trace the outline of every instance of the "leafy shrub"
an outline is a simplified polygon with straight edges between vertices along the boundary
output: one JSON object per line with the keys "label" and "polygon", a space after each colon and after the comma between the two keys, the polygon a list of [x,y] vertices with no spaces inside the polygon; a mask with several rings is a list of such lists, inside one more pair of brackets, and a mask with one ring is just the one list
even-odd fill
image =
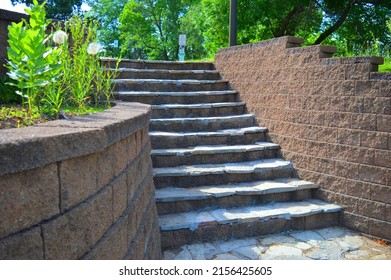
{"label": "leafy shrub", "polygon": [[34,6],[30,9],[25,10],[30,16],[29,23],[25,20],[18,23],[13,22],[8,29],[8,42],[10,47],[8,49],[8,62],[7,67],[9,70],[7,74],[13,80],[10,84],[15,86],[20,90],[16,92],[27,102],[30,114],[40,107],[39,100],[43,99],[42,92],[42,88],[56,81],[60,75],[60,63],[58,59],[59,53],[59,49],[55,49],[47,44],[49,37],[45,32],[50,21],[46,20],[46,14],[43,5],[38,5],[38,1],[34,0]]}

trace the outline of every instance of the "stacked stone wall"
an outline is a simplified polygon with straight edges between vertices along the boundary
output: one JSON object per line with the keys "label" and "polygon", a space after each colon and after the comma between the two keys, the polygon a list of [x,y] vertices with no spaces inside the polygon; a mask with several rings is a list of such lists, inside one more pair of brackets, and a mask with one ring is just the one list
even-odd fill
{"label": "stacked stone wall", "polygon": [[101,113],[69,120],[54,121],[33,127],[3,130],[0,131],[0,259],[159,259],[161,255],[158,218],[156,210],[148,128],[151,111],[149,106],[136,103],[119,103],[113,108]]}
{"label": "stacked stone wall", "polygon": [[248,45],[238,46],[220,50],[215,59],[216,67],[225,79],[229,80],[233,89],[238,90],[242,99],[246,101],[249,112],[254,113],[260,125],[268,127],[271,140],[281,145],[283,156],[293,162],[297,175],[304,179],[316,182],[320,187],[317,195],[325,200],[340,204],[344,209],[340,221],[343,225],[369,235],[391,240],[391,73],[377,73],[378,65],[384,62],[382,58],[372,57],[332,58],[337,48],[325,46],[315,46],[301,47],[303,39],[294,37],[283,37]]}

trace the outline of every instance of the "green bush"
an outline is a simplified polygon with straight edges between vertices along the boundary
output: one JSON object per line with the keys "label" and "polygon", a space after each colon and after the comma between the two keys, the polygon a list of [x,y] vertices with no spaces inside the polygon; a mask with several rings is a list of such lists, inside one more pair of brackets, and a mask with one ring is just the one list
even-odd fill
{"label": "green bush", "polygon": [[10,84],[19,88],[17,92],[24,100],[28,105],[30,115],[36,110],[40,111],[40,100],[43,98],[42,93],[44,87],[56,81],[60,75],[59,68],[61,63],[58,59],[59,53],[59,49],[52,48],[48,43],[49,37],[45,32],[50,21],[46,20],[46,14],[43,5],[38,5],[38,1],[34,0],[34,6],[30,9],[25,10],[30,16],[29,23],[25,20],[18,23],[13,22],[8,29],[8,62],[7,67],[9,70],[7,74],[13,80]]}

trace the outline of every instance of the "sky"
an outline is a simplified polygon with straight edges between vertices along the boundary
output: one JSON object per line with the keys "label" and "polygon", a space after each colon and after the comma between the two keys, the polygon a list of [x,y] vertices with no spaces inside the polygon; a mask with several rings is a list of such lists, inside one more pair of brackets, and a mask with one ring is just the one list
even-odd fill
{"label": "sky", "polygon": [[[0,0],[0,9],[2,9],[14,11],[22,13],[26,13],[24,12],[24,8],[27,6],[23,4],[18,4],[15,6],[14,7],[11,3],[11,0]],[[87,10],[90,8],[85,4],[82,5],[82,10]]]}
{"label": "sky", "polygon": [[27,7],[23,4],[19,4],[15,6],[14,7],[11,3],[11,0],[0,0],[0,8],[2,9],[14,11],[22,13],[26,13],[24,12],[24,8]]}

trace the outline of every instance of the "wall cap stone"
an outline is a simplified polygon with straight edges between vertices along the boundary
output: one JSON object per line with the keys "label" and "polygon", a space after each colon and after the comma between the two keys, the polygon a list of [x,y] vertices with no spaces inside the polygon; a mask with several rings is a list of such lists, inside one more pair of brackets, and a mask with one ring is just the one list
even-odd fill
{"label": "wall cap stone", "polygon": [[370,79],[373,80],[391,80],[391,72],[374,72],[370,73]]}
{"label": "wall cap stone", "polygon": [[[233,52],[262,47],[273,45],[280,45],[284,46],[287,50],[288,54],[316,53],[316,51],[319,55],[321,65],[346,64],[368,64],[372,65],[370,72],[373,73],[378,71],[378,65],[384,64],[384,58],[379,56],[336,57],[332,57],[333,54],[337,52],[337,47],[333,46],[323,45],[301,46],[301,44],[305,42],[303,38],[289,36],[281,37],[253,43],[223,48],[219,50],[216,56],[217,57],[221,54],[226,53]],[[383,79],[387,80],[389,79],[388,75],[375,75],[373,79]]]}
{"label": "wall cap stone", "polygon": [[60,161],[102,151],[107,147],[116,142],[130,135],[148,125],[151,114],[151,106],[139,103],[116,102],[116,106],[102,112],[90,115],[74,118],[67,120],[60,120],[52,121],[42,124],[24,128],[16,128],[0,130],[0,175],[15,173],[30,169],[38,168],[51,163]]}
{"label": "wall cap stone", "polygon": [[321,45],[313,45],[309,46],[297,47],[290,48],[288,49],[288,53],[291,54],[298,54],[312,52],[319,52],[333,54],[337,51],[337,48],[335,46]]}
{"label": "wall cap stone", "polygon": [[289,48],[292,47],[297,47],[304,43],[304,39],[302,38],[291,36],[283,36],[285,37],[280,37],[262,41],[256,43],[252,43],[224,48],[219,49],[218,54],[220,53],[237,51],[245,49],[249,49],[254,48],[266,46],[275,45],[285,44],[285,47]]}
{"label": "wall cap stone", "polygon": [[383,57],[375,56],[365,56],[361,57],[360,56],[356,57],[343,57],[327,58],[325,59],[320,63],[328,65],[335,64],[367,64],[380,65],[384,63],[384,59]]}

